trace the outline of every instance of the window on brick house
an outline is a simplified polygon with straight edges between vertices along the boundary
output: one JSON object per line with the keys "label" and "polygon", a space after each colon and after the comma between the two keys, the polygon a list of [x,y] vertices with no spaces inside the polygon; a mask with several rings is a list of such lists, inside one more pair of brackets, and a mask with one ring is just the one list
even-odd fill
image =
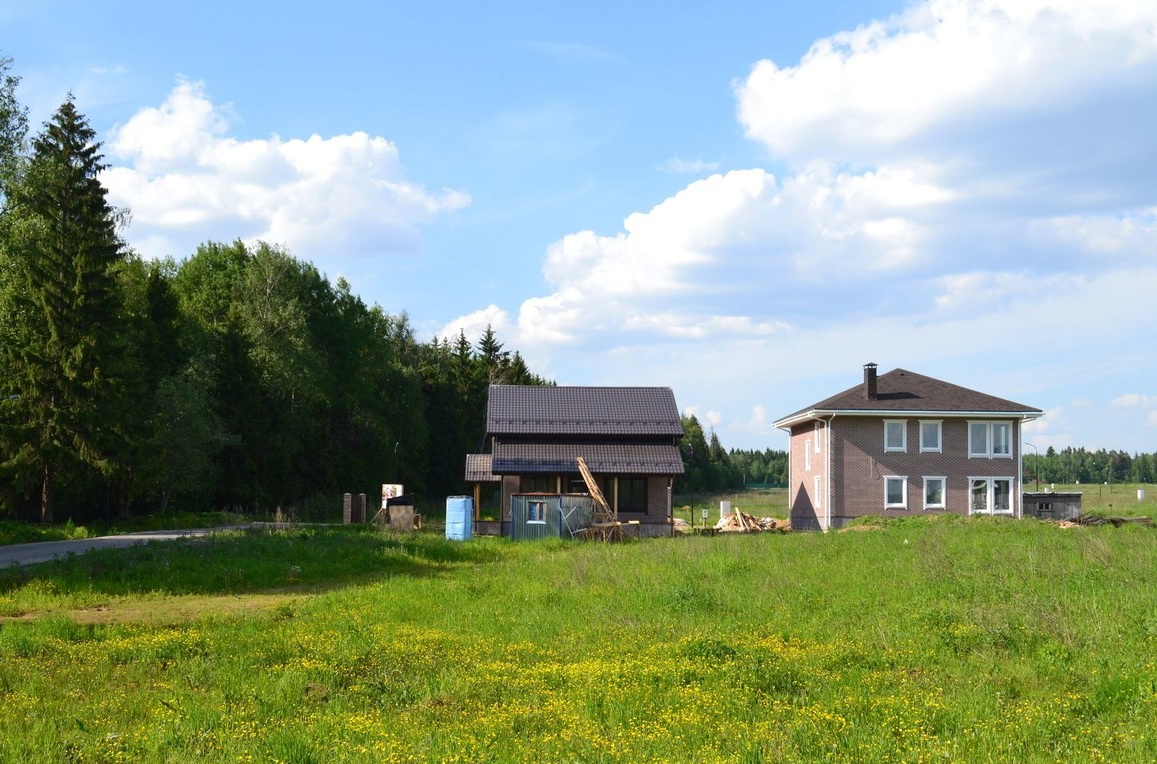
{"label": "window on brick house", "polygon": [[620,477],[618,481],[618,512],[634,512],[645,513],[647,509],[647,478],[624,478]]}
{"label": "window on brick house", "polygon": [[982,478],[970,478],[970,514],[1013,514],[1012,493],[1013,477],[984,477]]}
{"label": "window on brick house", "polygon": [[942,452],[942,423],[938,420],[922,420],[920,423],[920,452]]}
{"label": "window on brick house", "polygon": [[884,420],[884,448],[885,452],[906,452],[906,433],[907,429],[905,420]]}
{"label": "window on brick house", "polygon": [[906,509],[907,505],[907,481],[906,476],[890,476],[885,478],[885,506],[889,509]]}
{"label": "window on brick house", "polygon": [[519,491],[522,493],[555,493],[557,490],[557,483],[556,476],[544,474],[525,474],[520,477],[520,484]]}
{"label": "window on brick house", "polygon": [[1011,422],[996,422],[970,421],[969,426],[969,456],[976,458],[1011,458]]}
{"label": "window on brick house", "polygon": [[946,477],[924,477],[924,509],[944,509],[946,506]]}

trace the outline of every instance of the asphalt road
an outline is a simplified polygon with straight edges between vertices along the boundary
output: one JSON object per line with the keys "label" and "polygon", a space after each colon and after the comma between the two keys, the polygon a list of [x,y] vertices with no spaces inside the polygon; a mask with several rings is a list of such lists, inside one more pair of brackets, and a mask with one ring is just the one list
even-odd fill
{"label": "asphalt road", "polygon": [[79,555],[94,549],[117,548],[151,542],[173,540],[178,538],[204,536],[220,531],[251,527],[247,525],[223,527],[175,530],[150,531],[86,539],[59,541],[52,541],[0,546],[0,567],[6,567],[13,564],[20,565],[30,565],[73,554]]}

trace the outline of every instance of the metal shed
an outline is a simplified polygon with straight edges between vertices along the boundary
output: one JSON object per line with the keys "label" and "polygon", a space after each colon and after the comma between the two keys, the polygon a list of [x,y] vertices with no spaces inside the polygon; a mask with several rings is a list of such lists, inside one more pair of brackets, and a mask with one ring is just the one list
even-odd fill
{"label": "metal shed", "polygon": [[510,537],[515,540],[543,538],[571,538],[574,533],[591,525],[595,502],[589,495],[530,493],[512,495],[511,502]]}

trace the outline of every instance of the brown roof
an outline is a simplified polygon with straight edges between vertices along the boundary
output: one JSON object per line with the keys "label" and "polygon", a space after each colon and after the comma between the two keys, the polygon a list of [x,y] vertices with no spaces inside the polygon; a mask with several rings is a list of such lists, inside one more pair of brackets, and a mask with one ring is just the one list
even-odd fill
{"label": "brown roof", "polygon": [[499,443],[495,447],[492,469],[497,474],[553,473],[578,474],[577,457],[581,456],[593,473],[602,474],[675,475],[684,473],[679,449],[673,445],[637,444],[514,443],[510,444]]}
{"label": "brown roof", "polygon": [[671,389],[667,387],[613,387],[492,385],[489,389],[487,412],[487,433],[493,435],[641,436],[682,436],[683,430],[680,415]]}
{"label": "brown roof", "polygon": [[774,426],[781,427],[819,414],[842,413],[879,413],[904,412],[923,413],[1014,414],[1033,417],[1042,413],[1040,409],[990,395],[900,368],[877,377],[877,396],[873,399],[866,399],[862,383],[780,419]]}
{"label": "brown roof", "polygon": [[492,473],[491,468],[492,462],[492,458],[491,454],[467,454],[466,459],[465,481],[471,483],[485,483],[500,482],[500,478]]}

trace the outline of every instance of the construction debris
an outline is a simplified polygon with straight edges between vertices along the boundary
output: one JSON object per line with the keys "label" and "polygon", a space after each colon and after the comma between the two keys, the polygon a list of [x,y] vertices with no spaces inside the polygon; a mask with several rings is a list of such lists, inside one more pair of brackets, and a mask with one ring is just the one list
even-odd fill
{"label": "construction debris", "polygon": [[1145,516],[1114,517],[1097,514],[1080,515],[1071,521],[1077,525],[1090,526],[1096,526],[1110,524],[1116,527],[1120,527],[1126,524],[1134,524],[1151,525],[1153,521],[1151,517]]}
{"label": "construction debris", "polygon": [[781,520],[769,517],[757,518],[749,514],[736,510],[730,514],[722,516],[715,526],[715,530],[719,532],[732,532],[745,533],[766,531],[784,533],[792,531],[790,520]]}

